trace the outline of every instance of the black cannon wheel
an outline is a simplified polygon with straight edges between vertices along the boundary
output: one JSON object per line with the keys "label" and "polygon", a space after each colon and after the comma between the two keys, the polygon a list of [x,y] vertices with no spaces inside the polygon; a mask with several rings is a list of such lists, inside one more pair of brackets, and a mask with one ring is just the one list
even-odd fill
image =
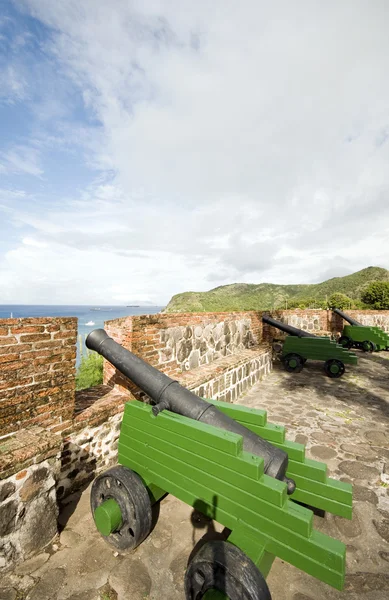
{"label": "black cannon wheel", "polygon": [[185,575],[185,590],[186,600],[199,600],[214,597],[219,593],[221,598],[225,596],[231,600],[271,600],[271,596],[265,579],[252,561],[237,547],[226,541],[211,541],[204,544],[197,554],[192,558]]}
{"label": "black cannon wheel", "polygon": [[364,352],[368,352],[373,353],[371,352],[375,351],[376,347],[374,343],[368,340],[366,340],[362,342],[362,349]]}
{"label": "black cannon wheel", "polygon": [[353,344],[352,340],[349,337],[345,336],[340,336],[340,337],[338,340],[338,344],[339,344],[344,348],[351,349],[351,348]]}
{"label": "black cannon wheel", "polygon": [[[92,484],[90,500],[92,513],[97,526],[96,509],[108,500],[117,508],[118,504],[120,517],[114,531],[104,536],[99,526],[100,532],[105,540],[111,545],[121,551],[134,549],[145,539],[152,529],[152,511],[151,504],[147,489],[138,475],[130,469],[119,465],[107,470],[96,478]],[[116,519],[112,518],[112,523]],[[106,514],[104,517],[107,521]]]}
{"label": "black cannon wheel", "polygon": [[337,359],[329,359],[331,360],[327,360],[324,364],[324,369],[327,375],[332,378],[338,378],[342,376],[343,375],[345,371],[345,367],[342,361],[341,361]]}
{"label": "black cannon wheel", "polygon": [[285,367],[285,369],[289,372],[300,372],[303,368],[305,360],[300,355],[293,353],[291,353],[286,355],[283,358],[283,363]]}

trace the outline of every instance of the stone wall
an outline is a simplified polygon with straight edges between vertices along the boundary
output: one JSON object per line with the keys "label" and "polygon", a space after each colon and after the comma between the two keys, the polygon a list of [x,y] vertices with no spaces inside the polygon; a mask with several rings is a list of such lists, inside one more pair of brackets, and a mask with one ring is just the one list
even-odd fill
{"label": "stone wall", "polygon": [[328,313],[332,311],[314,309],[306,310],[297,309],[295,310],[291,310],[275,311],[271,313],[273,317],[278,320],[277,314],[281,316],[280,320],[289,325],[313,333],[321,331],[328,331]]}
{"label": "stone wall", "polygon": [[244,351],[239,355],[240,359],[238,362],[235,357],[227,357],[221,360],[221,362],[226,362],[226,368],[222,373],[215,375],[198,385],[187,385],[186,379],[181,379],[181,383],[187,387],[193,392],[203,398],[210,398],[227,402],[233,402],[238,399],[241,394],[245,392],[257,382],[270,373],[272,366],[272,358],[270,350],[262,348],[256,351]]}
{"label": "stone wall", "polygon": [[27,558],[35,552],[37,548],[45,547],[57,534],[57,522],[58,510],[55,486],[55,471],[60,461],[51,459],[38,464],[34,464],[9,478],[0,482],[0,536],[1,540],[0,559],[0,571],[8,565]]}
{"label": "stone wall", "polygon": [[95,472],[117,463],[117,449],[122,417],[122,411],[102,423],[94,427],[87,426],[79,431],[67,436],[63,443],[56,487],[58,499],[62,499],[90,481],[95,477]]}
{"label": "stone wall", "polygon": [[[347,315],[359,322],[363,325],[371,326],[375,326],[380,328],[385,332],[389,333],[389,310],[384,311],[364,310],[349,310],[345,311]],[[346,322],[342,318],[335,314],[337,318],[336,322],[336,327],[340,332]]]}
{"label": "stone wall", "polygon": [[[238,353],[244,349],[257,347],[261,343],[262,333],[261,313],[253,311],[248,312],[220,313],[195,313],[161,314],[130,317],[106,322],[106,329],[109,335],[119,343],[171,377],[177,377],[180,373],[217,360],[223,356]],[[134,391],[133,387],[128,387],[128,380],[120,375],[110,364],[104,364],[104,383],[115,384]]]}
{"label": "stone wall", "polygon": [[92,480],[97,472],[117,463],[117,444],[124,405],[131,396],[103,386],[99,386],[79,393],[71,426],[64,430],[54,433],[44,427],[32,426],[0,440],[0,571],[27,558],[49,543],[57,533],[58,503],[67,496]]}
{"label": "stone wall", "polygon": [[74,408],[77,318],[50,318],[39,318],[0,319],[0,436],[37,424],[49,427],[54,431],[56,427],[70,422]]}
{"label": "stone wall", "polygon": [[[331,335],[331,329],[329,325],[329,320],[332,316],[332,311],[317,309],[298,309],[294,310],[282,310],[260,313],[269,316],[276,320],[299,329],[304,330],[319,336],[327,335]],[[263,327],[263,340],[270,343],[274,340],[282,340],[287,334],[274,327],[264,324]]]}
{"label": "stone wall", "polygon": [[32,427],[0,441],[0,571],[14,563],[24,559],[46,545],[56,535],[58,510],[55,486],[60,465],[61,437],[37,426]]}

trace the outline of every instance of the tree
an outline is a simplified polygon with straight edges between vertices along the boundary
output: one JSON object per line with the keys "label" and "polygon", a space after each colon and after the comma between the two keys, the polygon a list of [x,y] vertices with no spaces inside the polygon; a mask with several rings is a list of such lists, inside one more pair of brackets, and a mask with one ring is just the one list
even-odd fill
{"label": "tree", "polygon": [[87,355],[83,355],[76,376],[76,389],[79,390],[95,386],[101,384],[103,381],[103,357],[95,352],[92,352]]}
{"label": "tree", "polygon": [[329,308],[333,309],[336,308],[342,310],[346,309],[351,307],[353,303],[353,300],[343,293],[337,292],[335,293],[334,293],[329,297],[328,302]]}
{"label": "tree", "polygon": [[382,310],[389,310],[389,282],[381,281],[377,281],[369,284],[362,294],[361,297],[362,301],[371,308]]}

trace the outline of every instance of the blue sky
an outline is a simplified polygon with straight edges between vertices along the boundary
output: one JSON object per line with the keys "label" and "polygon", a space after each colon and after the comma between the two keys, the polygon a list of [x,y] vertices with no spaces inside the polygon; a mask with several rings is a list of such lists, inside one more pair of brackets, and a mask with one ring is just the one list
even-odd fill
{"label": "blue sky", "polygon": [[388,234],[389,142],[389,43],[386,28],[389,6],[385,0],[336,2],[302,1],[297,5],[248,1],[244,12],[235,1],[141,1],[65,0],[60,3],[47,0],[4,0],[0,20],[0,303],[166,303],[173,294],[187,290],[203,290],[234,282],[310,283],[375,265],[389,268]]}

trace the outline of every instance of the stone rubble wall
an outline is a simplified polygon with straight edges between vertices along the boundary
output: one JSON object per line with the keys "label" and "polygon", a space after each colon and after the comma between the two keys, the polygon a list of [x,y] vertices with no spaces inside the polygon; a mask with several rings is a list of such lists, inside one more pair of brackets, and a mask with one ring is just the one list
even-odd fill
{"label": "stone rubble wall", "polygon": [[252,347],[256,344],[251,328],[251,319],[245,318],[228,320],[217,323],[201,324],[196,325],[178,326],[161,330],[160,335],[160,341],[163,345],[159,351],[159,366],[172,360],[176,360],[180,371],[190,370],[215,361],[224,356],[232,354],[236,354],[245,349]]}
{"label": "stone rubble wall", "polygon": [[[93,427],[87,426],[75,433],[66,437],[54,456],[42,462],[30,465],[0,480],[0,572],[38,552],[48,544],[57,534],[58,503],[74,492],[94,479],[97,473],[117,463],[117,449],[122,413],[118,413],[101,424]],[[59,434],[53,434],[60,442]]]}
{"label": "stone rubble wall", "polygon": [[38,464],[34,464],[1,481],[0,482],[0,571],[5,569],[11,565],[27,558],[48,544],[57,535],[57,524],[58,510],[56,492],[56,480],[60,462],[59,455]]}
{"label": "stone rubble wall", "polygon": [[238,365],[230,367],[223,373],[191,389],[192,392],[203,398],[210,398],[217,400],[228,402],[233,402],[257,382],[269,374],[272,368],[272,363],[271,352],[267,351]]}
{"label": "stone rubble wall", "polygon": [[122,417],[122,413],[118,413],[104,422],[100,425],[93,427],[88,426],[73,434],[66,436],[61,453],[61,463],[56,486],[59,501],[95,478],[96,472],[109,467],[117,463],[117,449]]}

